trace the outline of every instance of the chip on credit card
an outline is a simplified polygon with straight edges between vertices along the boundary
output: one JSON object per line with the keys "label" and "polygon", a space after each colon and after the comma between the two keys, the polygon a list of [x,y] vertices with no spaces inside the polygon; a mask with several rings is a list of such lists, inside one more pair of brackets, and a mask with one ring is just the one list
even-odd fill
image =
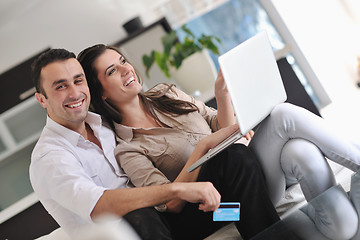
{"label": "chip on credit card", "polygon": [[240,219],[240,203],[238,202],[223,202],[225,203],[220,203],[220,204],[219,208],[215,211],[213,213],[213,221],[239,221]]}

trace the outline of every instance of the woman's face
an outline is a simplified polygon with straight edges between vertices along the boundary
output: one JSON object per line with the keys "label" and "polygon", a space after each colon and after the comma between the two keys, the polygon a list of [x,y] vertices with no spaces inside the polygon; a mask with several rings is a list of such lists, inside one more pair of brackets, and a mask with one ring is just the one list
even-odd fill
{"label": "woman's face", "polygon": [[94,66],[97,71],[98,75],[97,76],[101,83],[103,88],[103,97],[112,103],[115,104],[121,103],[122,104],[132,100],[138,95],[142,88],[138,80],[133,67],[126,61],[122,55],[115,51],[108,48],[103,54],[98,57],[94,63]]}

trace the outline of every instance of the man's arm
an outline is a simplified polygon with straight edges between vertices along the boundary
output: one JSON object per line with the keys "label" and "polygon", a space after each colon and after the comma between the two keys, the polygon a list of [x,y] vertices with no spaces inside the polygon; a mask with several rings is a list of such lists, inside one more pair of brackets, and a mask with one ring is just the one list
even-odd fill
{"label": "man's arm", "polygon": [[194,203],[200,203],[199,209],[205,211],[213,211],[218,208],[220,201],[220,195],[218,192],[210,182],[197,182],[193,183],[173,183],[162,185],[137,188],[126,188],[110,190],[106,190],[100,198],[91,213],[91,218],[93,219],[103,214],[115,214],[121,216],[123,216],[132,211],[138,209],[158,205],[173,200],[178,199]]}

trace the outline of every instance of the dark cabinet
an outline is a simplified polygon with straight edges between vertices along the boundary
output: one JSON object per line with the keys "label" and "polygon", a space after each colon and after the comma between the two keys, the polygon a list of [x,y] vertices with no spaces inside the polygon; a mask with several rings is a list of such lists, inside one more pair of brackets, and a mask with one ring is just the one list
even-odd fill
{"label": "dark cabinet", "polygon": [[[24,100],[31,96],[34,91],[33,88],[33,83],[31,79],[31,65],[34,60],[43,52],[49,50],[45,48],[45,50],[33,56],[16,66],[8,70],[0,75],[1,92],[0,93],[0,114],[11,108],[15,106]],[[28,94],[22,94],[24,93],[30,93]]]}

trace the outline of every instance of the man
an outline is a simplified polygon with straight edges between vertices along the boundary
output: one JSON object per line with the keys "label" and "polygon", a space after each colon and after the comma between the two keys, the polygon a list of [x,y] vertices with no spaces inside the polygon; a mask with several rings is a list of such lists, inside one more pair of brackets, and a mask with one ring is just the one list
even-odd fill
{"label": "man", "polygon": [[90,100],[90,95],[83,69],[76,59],[74,54],[63,49],[52,49],[41,55],[33,64],[33,78],[37,93],[35,95],[37,100],[47,111],[48,115],[46,125],[33,151],[30,169],[30,179],[33,187],[43,205],[65,231],[71,236],[76,238],[78,231],[98,217],[104,214],[113,214],[124,217],[134,228],[142,239],[171,239],[171,235],[167,226],[162,220],[160,214],[152,207],[174,199],[179,199],[191,202],[199,202],[203,211],[213,211],[219,206],[220,195],[210,182],[193,183],[175,183],[158,186],[139,188],[133,188],[127,177],[118,166],[114,156],[115,139],[112,131],[102,125],[101,117],[88,111]]}

